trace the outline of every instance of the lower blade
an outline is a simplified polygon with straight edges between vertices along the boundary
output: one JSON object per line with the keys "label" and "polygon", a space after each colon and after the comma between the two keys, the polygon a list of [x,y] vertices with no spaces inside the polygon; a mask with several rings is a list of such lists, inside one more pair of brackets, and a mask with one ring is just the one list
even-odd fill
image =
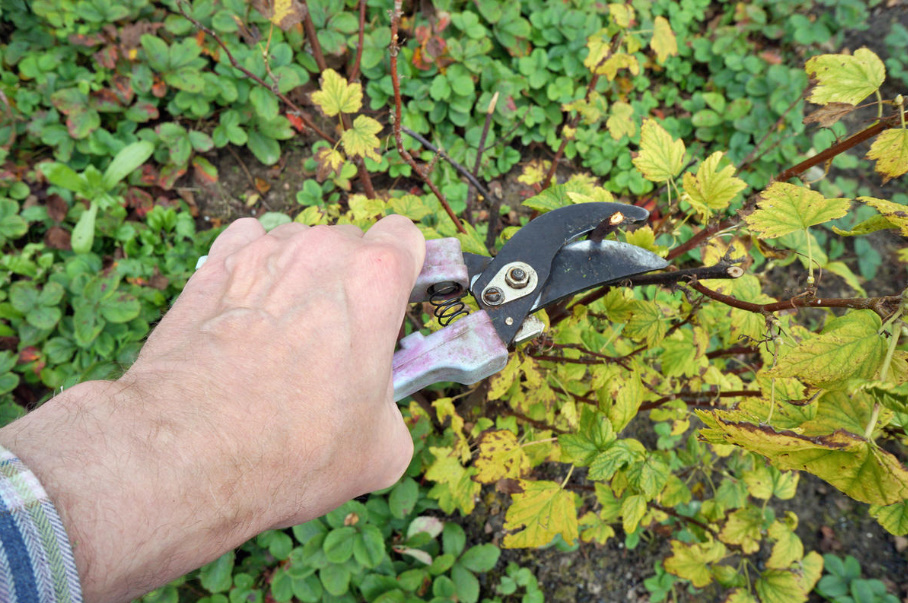
{"label": "lower blade", "polygon": [[530,311],[536,311],[590,288],[615,283],[633,276],[666,268],[669,264],[662,258],[651,252],[631,244],[608,240],[596,242],[589,240],[585,240],[567,244],[558,252],[553,261],[549,278]]}

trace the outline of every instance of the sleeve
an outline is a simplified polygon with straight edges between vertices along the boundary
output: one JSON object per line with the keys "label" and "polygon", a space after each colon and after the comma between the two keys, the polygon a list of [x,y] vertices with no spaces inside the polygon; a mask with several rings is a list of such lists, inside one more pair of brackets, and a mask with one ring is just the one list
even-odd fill
{"label": "sleeve", "polygon": [[13,453],[0,446],[0,601],[14,603],[81,603],[82,595],[71,547],[60,517],[38,479]]}

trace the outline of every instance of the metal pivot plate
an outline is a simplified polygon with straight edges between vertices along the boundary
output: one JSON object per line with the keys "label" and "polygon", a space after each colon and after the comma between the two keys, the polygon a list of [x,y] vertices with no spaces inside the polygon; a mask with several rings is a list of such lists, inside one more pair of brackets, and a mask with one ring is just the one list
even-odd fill
{"label": "metal pivot plate", "polygon": [[628,223],[644,220],[650,215],[645,209],[630,205],[614,203],[583,203],[559,208],[537,218],[519,230],[508,242],[496,257],[490,261],[483,271],[471,284],[471,292],[483,310],[488,312],[502,341],[507,345],[511,344],[535,304],[537,296],[529,295],[514,298],[511,302],[492,306],[484,300],[482,295],[493,279],[501,274],[502,268],[515,262],[523,262],[534,269],[539,283],[545,284],[549,279],[553,259],[564,245],[595,229],[598,225],[617,212],[621,212]]}
{"label": "metal pivot plate", "polygon": [[482,299],[488,306],[498,306],[531,294],[536,290],[539,283],[537,273],[530,265],[524,262],[516,261],[503,266],[482,291]]}

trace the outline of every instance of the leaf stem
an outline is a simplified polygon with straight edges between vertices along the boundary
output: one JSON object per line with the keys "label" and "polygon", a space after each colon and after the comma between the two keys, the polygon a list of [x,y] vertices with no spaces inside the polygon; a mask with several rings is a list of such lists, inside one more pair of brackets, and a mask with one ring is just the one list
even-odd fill
{"label": "leaf stem", "polygon": [[877,99],[878,107],[878,112],[877,119],[882,119],[883,111],[883,100],[879,88],[876,88],[875,94]]}
{"label": "leaf stem", "polygon": [[[886,381],[893,357],[898,344],[899,337],[901,332],[899,321],[900,311],[889,321],[891,326],[889,346],[881,368],[879,377],[880,381]],[[865,439],[872,441],[872,434],[878,420],[881,409],[881,404],[875,401],[871,416],[864,434]]]}
{"label": "leaf stem", "polygon": [[561,489],[564,489],[566,486],[576,466],[572,464],[567,475],[561,484]]}

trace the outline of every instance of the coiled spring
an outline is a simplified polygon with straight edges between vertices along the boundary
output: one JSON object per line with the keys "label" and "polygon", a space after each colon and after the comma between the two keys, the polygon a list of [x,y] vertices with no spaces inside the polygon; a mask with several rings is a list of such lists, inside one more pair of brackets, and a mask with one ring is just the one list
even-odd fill
{"label": "coiled spring", "polygon": [[433,285],[429,290],[429,302],[434,308],[433,312],[439,323],[443,327],[447,326],[458,317],[465,316],[470,312],[465,303],[462,301],[467,293],[459,284],[452,282],[446,282]]}

